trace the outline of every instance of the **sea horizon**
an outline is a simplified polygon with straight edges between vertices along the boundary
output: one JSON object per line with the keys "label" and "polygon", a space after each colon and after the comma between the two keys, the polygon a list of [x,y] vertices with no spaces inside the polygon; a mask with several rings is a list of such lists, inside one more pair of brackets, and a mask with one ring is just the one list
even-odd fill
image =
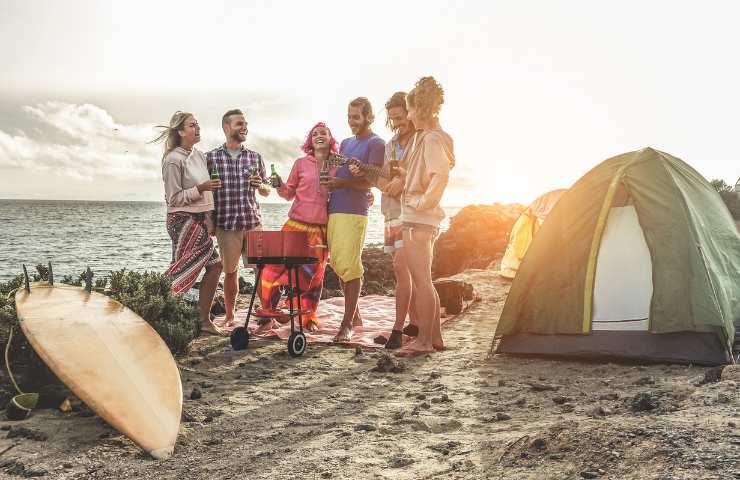
{"label": "sea horizon", "polygon": [[[119,200],[21,199],[0,199],[0,221],[5,226],[0,231],[0,281],[6,281],[22,273],[22,264],[32,267],[52,261],[56,277],[71,275],[76,276],[89,265],[98,275],[107,276],[109,272],[124,268],[137,271],[165,271],[171,260],[171,241],[165,228],[166,204],[162,201],[140,200]],[[290,206],[289,202],[261,202],[262,223],[265,230],[280,230],[287,219]],[[378,201],[369,211],[365,246],[383,245],[383,219]],[[444,207],[449,218],[459,211],[459,207]],[[240,274],[247,278],[252,276],[251,269],[240,268]],[[450,225],[447,218],[440,227],[444,230]]]}

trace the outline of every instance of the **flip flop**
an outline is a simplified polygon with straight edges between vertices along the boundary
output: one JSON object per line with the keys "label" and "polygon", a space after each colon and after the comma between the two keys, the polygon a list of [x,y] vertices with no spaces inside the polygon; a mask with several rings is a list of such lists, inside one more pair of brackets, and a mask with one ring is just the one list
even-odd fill
{"label": "flip flop", "polygon": [[334,337],[332,341],[335,343],[345,343],[350,341],[352,337],[353,330],[348,328],[341,327],[338,333]]}
{"label": "flip flop", "polygon": [[208,325],[207,326],[201,325],[201,335],[227,336],[226,335],[226,333],[218,329],[217,327]]}

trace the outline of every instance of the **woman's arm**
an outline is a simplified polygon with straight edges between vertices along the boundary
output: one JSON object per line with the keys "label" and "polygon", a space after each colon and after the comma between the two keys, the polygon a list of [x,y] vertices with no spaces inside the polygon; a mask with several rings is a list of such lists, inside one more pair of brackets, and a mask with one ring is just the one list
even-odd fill
{"label": "woman's arm", "polygon": [[167,162],[163,170],[163,175],[167,205],[171,207],[182,207],[200,199],[201,195],[198,185],[184,190],[182,183],[182,173],[181,168],[177,163],[171,162]]}
{"label": "woman's arm", "polygon": [[278,195],[288,201],[292,200],[295,196],[298,185],[299,179],[298,165],[298,161],[296,161],[293,166],[290,173],[288,178],[277,190]]}

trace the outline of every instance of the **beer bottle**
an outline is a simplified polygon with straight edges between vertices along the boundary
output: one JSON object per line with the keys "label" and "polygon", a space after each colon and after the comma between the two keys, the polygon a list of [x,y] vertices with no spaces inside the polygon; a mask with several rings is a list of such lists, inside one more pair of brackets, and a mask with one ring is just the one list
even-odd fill
{"label": "beer bottle", "polygon": [[219,180],[220,178],[219,172],[215,163],[214,162],[212,169],[210,173],[210,176],[211,180]]}
{"label": "beer bottle", "polygon": [[391,178],[396,177],[399,173],[399,163],[396,157],[396,145],[391,145],[391,157],[389,163],[389,174]]}
{"label": "beer bottle", "polygon": [[278,188],[282,186],[282,181],[276,171],[275,166],[274,164],[271,164],[271,186],[274,188]]}

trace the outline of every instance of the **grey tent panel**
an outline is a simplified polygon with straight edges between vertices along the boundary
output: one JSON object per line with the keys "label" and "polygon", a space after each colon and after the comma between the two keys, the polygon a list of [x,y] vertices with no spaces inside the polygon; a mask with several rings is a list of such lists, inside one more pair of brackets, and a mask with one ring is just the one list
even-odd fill
{"label": "grey tent panel", "polygon": [[595,331],[588,335],[538,334],[519,333],[505,336],[501,338],[496,348],[496,353],[535,355],[552,355],[591,359],[607,357],[626,360],[704,365],[721,365],[733,362],[731,356],[716,333],[683,332],[660,334],[635,331]]}

